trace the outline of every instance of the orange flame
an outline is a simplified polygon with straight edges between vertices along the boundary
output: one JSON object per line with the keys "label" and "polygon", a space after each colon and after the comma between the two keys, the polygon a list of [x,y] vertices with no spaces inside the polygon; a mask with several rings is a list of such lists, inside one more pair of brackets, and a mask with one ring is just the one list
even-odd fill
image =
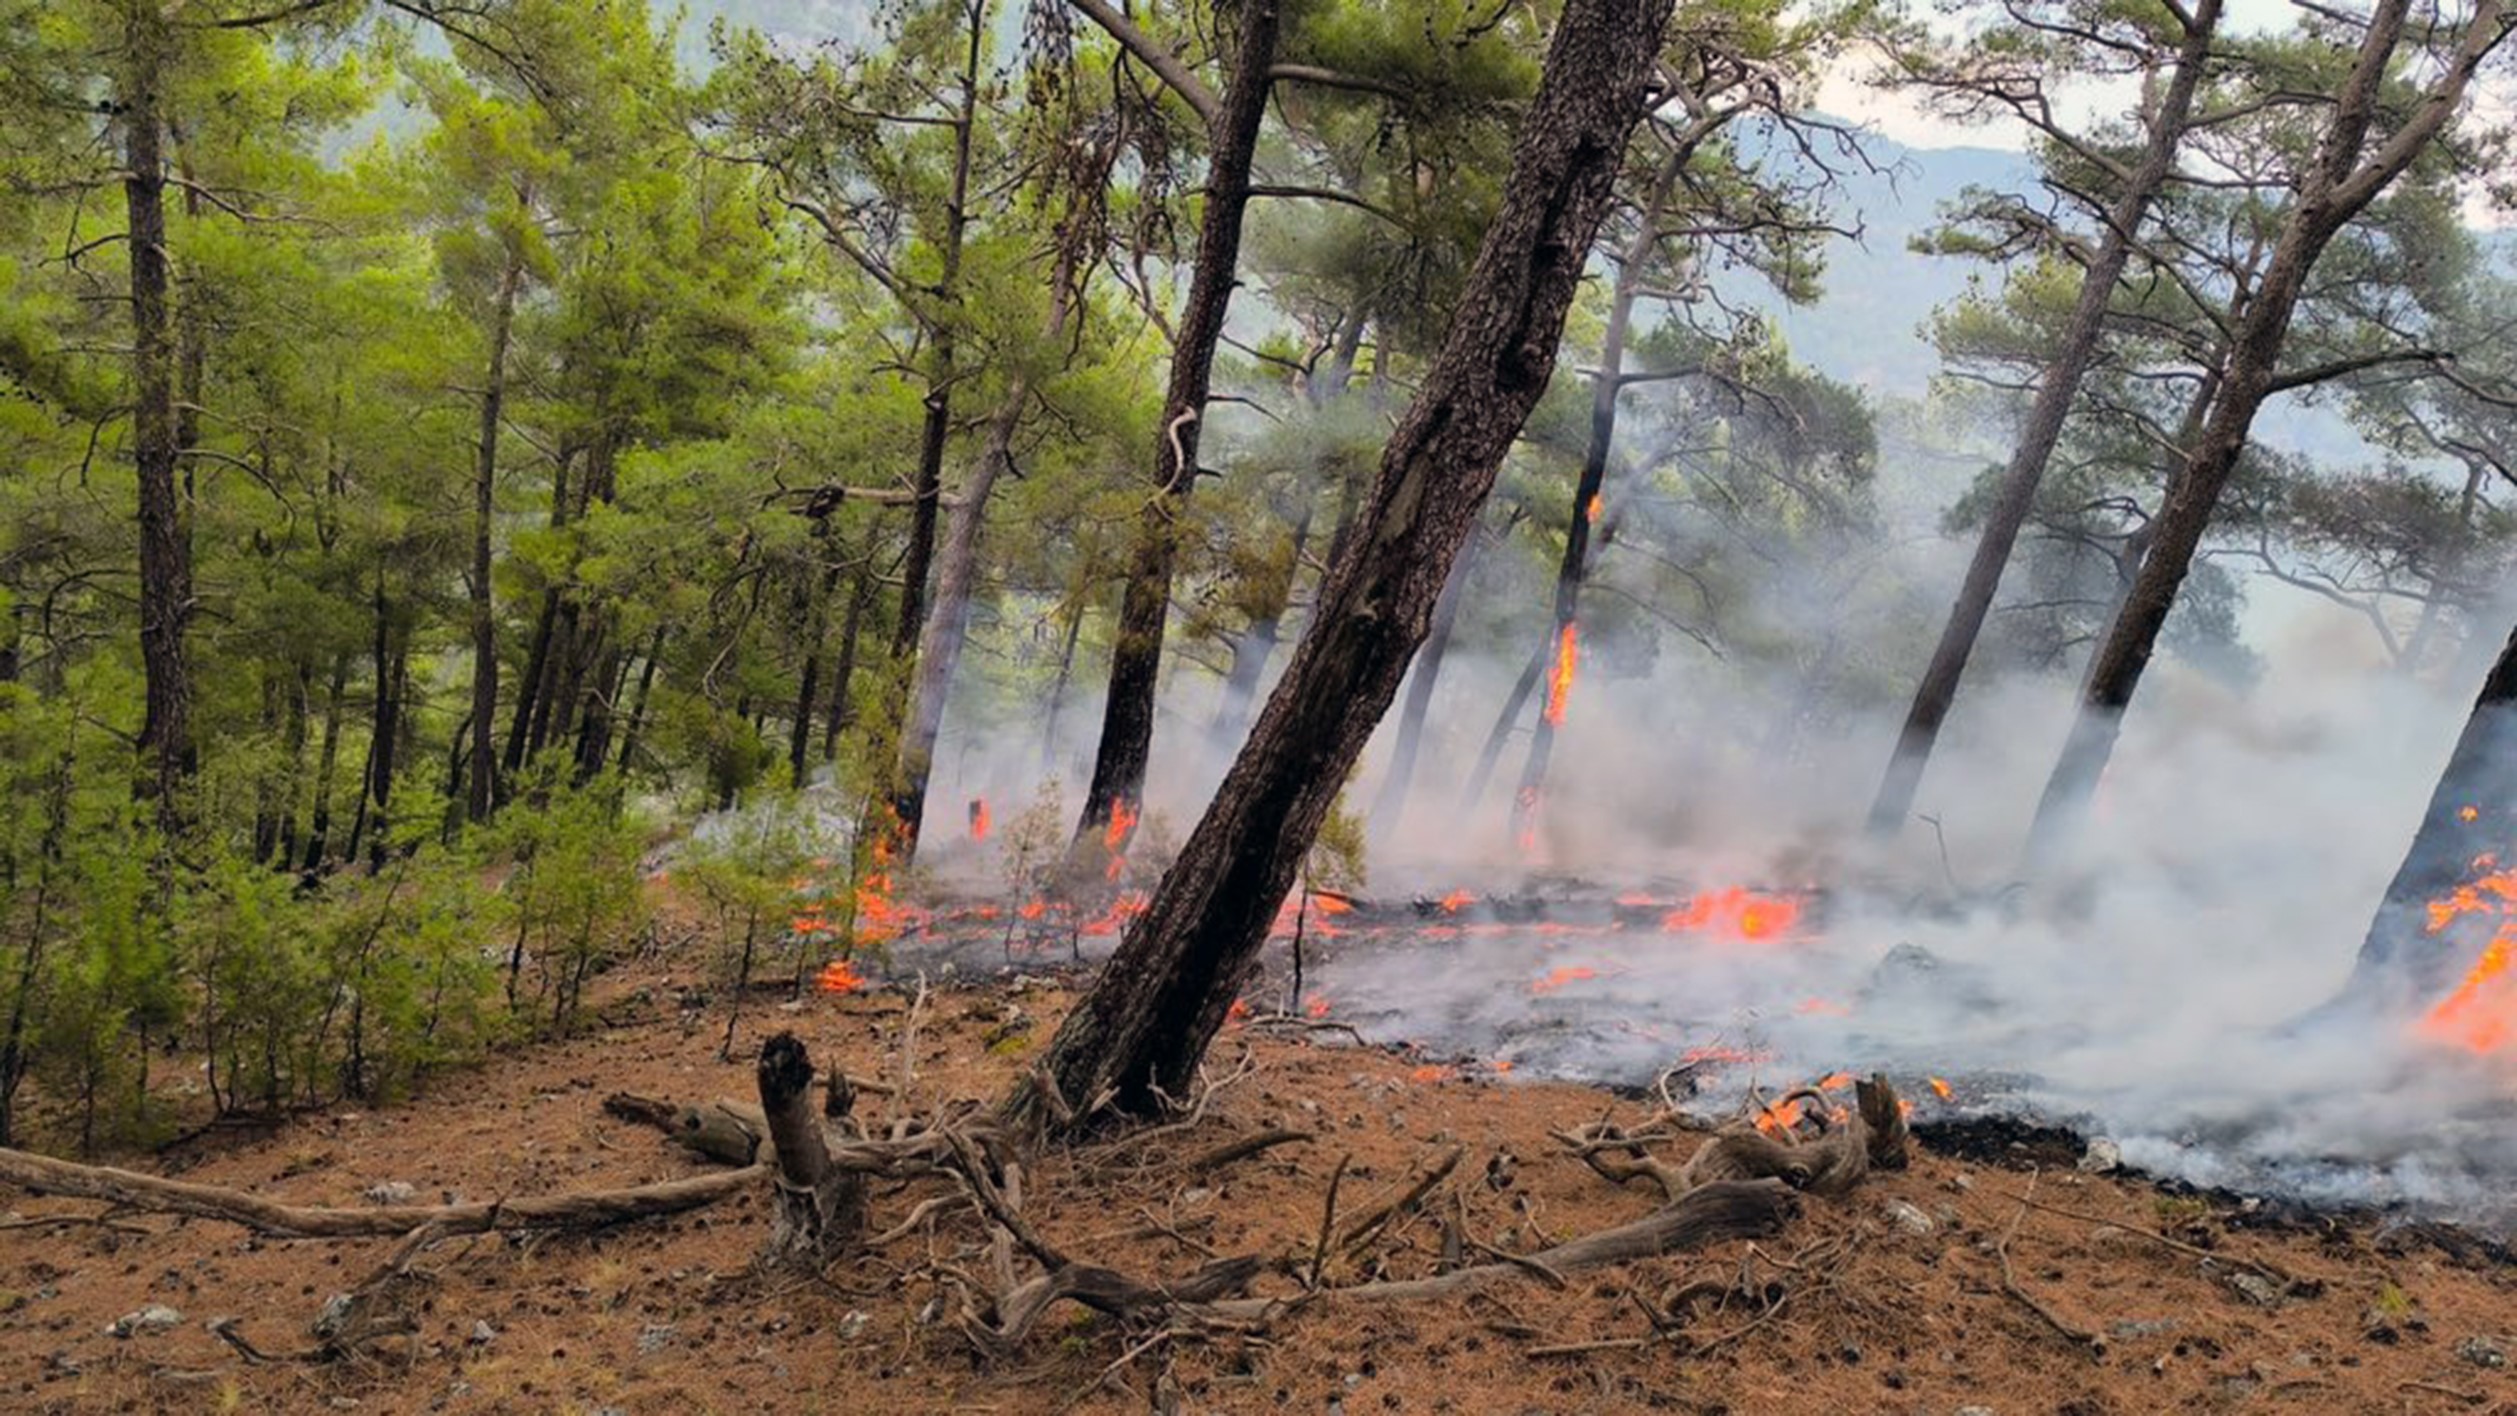
{"label": "orange flame", "polygon": [[1799,1099],[1789,1098],[1764,1109],[1755,1119],[1754,1124],[1759,1131],[1769,1135],[1788,1130],[1797,1125],[1803,1115],[1803,1105]]}
{"label": "orange flame", "polygon": [[984,843],[988,838],[992,824],[989,806],[984,798],[975,798],[970,801],[968,809],[968,827],[971,841]]}
{"label": "orange flame", "polygon": [[1110,857],[1106,871],[1106,878],[1114,882],[1122,876],[1125,863],[1125,850],[1131,835],[1141,818],[1138,809],[1124,797],[1113,801],[1110,816],[1105,828],[1104,842]]}
{"label": "orange flame", "polygon": [[1414,1068],[1410,1074],[1410,1080],[1418,1084],[1435,1084],[1447,1080],[1451,1075],[1451,1069],[1436,1065],[1427,1065]]}
{"label": "orange flame", "polygon": [[2419,1027],[2424,1036],[2480,1054],[2495,1052],[2517,1037],[2517,979],[2510,976],[2511,963],[2517,963],[2517,869],[2499,869],[2496,856],[2486,852],[2471,863],[2478,877],[2442,898],[2427,902],[2425,933],[2440,935],[2465,915],[2498,915],[2498,923],[2480,958],[2459,985],[2424,1016]]}
{"label": "orange flame", "polygon": [[1312,904],[1320,913],[1333,916],[1351,913],[1355,907],[1352,898],[1336,892],[1315,889],[1311,894]]}
{"label": "orange flame", "polygon": [[1563,625],[1558,638],[1553,664],[1549,672],[1544,716],[1548,726],[1561,726],[1564,720],[1567,702],[1574,678],[1578,659],[1577,625],[1569,621]]}
{"label": "orange flame", "polygon": [[1598,976],[1596,971],[1588,967],[1569,966],[1558,968],[1530,985],[1530,992],[1534,995],[1550,994],[1573,982],[1593,979]]}
{"label": "orange flame", "polygon": [[1475,903],[1477,898],[1474,894],[1463,889],[1456,889],[1443,897],[1438,903],[1444,913],[1456,913],[1468,905]]}
{"label": "orange flame", "polygon": [[1942,1100],[1950,1100],[1953,1096],[1953,1090],[1950,1084],[1942,1078],[1936,1077],[1931,1077],[1926,1080],[1933,1092]]}
{"label": "orange flame", "polygon": [[1310,1018],[1319,1019],[1327,1017],[1331,1010],[1330,1000],[1324,997],[1315,997],[1306,1002],[1305,1011]]}
{"label": "orange flame", "polygon": [[2457,814],[2458,818],[2461,822],[2470,823],[2476,821],[2479,815],[2478,808],[2469,804],[2460,808]]}
{"label": "orange flame", "polygon": [[1595,522],[1601,515],[1604,504],[1602,496],[1595,492],[1589,500],[1586,510],[1586,519]]}
{"label": "orange flame", "polygon": [[820,992],[835,995],[844,995],[864,989],[867,982],[854,968],[851,961],[842,958],[829,964],[817,975],[816,986]]}
{"label": "orange flame", "polygon": [[1670,911],[1662,919],[1662,929],[1674,932],[1710,931],[1749,941],[1765,941],[1787,934],[1799,920],[1802,906],[1798,899],[1785,895],[1759,895],[1737,886],[1696,895],[1686,904]]}

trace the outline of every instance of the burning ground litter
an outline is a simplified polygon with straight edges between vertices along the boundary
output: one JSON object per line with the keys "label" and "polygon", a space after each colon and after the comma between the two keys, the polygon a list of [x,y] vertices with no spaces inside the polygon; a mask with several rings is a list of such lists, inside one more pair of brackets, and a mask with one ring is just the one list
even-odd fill
{"label": "burning ground litter", "polygon": [[[1313,890],[1287,901],[1261,974],[1247,986],[1238,1016],[1281,1014],[1359,1043],[1397,1049],[1427,1065],[1642,1089],[1675,1085],[1700,1115],[1727,1114],[1845,1070],[1891,1074],[1930,1121],[1986,1119],[2055,1127],[2106,1145],[2122,1164],[2177,1183],[2330,1207],[2517,1230],[2506,1177],[2517,1170],[2517,1084],[2497,1043],[2506,1000],[2489,951],[2462,988],[2408,1028],[2363,1019],[2346,1031],[2300,1036],[2278,1004],[2213,1021],[2156,954],[2130,964],[2159,971],[2127,982],[2062,946],[2071,934],[2010,893],[1919,902],[1844,889],[1663,880],[1625,889],[1568,877],[1486,895],[1461,887],[1389,899]],[[1061,967],[1106,955],[1142,898],[1122,890],[1093,907],[940,905],[892,941],[891,975]],[[2495,940],[2517,895],[2494,888],[2495,867],[2434,912],[2445,925],[2478,914]]]}

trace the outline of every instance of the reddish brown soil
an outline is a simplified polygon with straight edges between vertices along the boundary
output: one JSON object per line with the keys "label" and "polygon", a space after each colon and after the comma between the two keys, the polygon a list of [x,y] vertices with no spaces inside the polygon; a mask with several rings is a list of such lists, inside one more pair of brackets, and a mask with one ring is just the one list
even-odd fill
{"label": "reddish brown soil", "polygon": [[[1472,1298],[1295,1313],[1262,1333],[1161,1346],[1095,1384],[1139,1336],[1079,1309],[1057,1309],[1014,1363],[984,1368],[950,1321],[921,1325],[937,1260],[983,1275],[976,1223],[962,1214],[837,1269],[823,1285],[753,1276],[766,1197],[599,1235],[454,1240],[420,1260],[432,1279],[414,1356],[341,1365],[248,1365],[203,1326],[228,1314],[265,1349],[297,1350],[322,1301],[373,1268],[390,1242],[264,1242],[223,1224],[142,1217],[143,1235],[77,1227],[0,1230],[0,1411],[737,1412],[1144,1411],[1159,1380],[1186,1411],[1325,1413],[1627,1412],[2024,1413],[2517,1411],[2517,1372],[2487,1363],[2491,1349],[2517,1354],[2511,1271],[2426,1250],[2384,1254],[2364,1231],[2265,1236],[2137,1183],[2058,1172],[2036,1177],[2036,1197],[2093,1218],[2020,1210],[2031,1176],[1920,1155],[1909,1173],[1874,1176],[1847,1200],[1815,1200],[1781,1237],[1580,1276],[1559,1292],[1532,1276]],[[1643,1214],[1658,1197],[1614,1188],[1557,1151],[1547,1132],[1631,1108],[1585,1088],[1452,1073],[1427,1081],[1404,1058],[1234,1032],[1217,1052],[1221,1068],[1248,1042],[1258,1070],[1218,1096],[1201,1126],[1119,1162],[1105,1152],[1045,1158],[1028,1178],[1028,1209],[1042,1234],[1079,1256],[1149,1278],[1188,1272],[1203,1256],[1151,1231],[1156,1218],[1216,1251],[1309,1259],[1332,1169],[1347,1159],[1340,1209],[1354,1214],[1456,1144],[1470,1234],[1503,1250],[1524,1250]],[[301,1203],[352,1205],[380,1181],[475,1198],[640,1184],[697,1170],[656,1133],[606,1118],[599,1103],[613,1089],[691,1100],[749,1093],[751,1050],[782,1025],[855,1074],[890,1074],[907,1002],[882,993],[753,1012],[730,1064],[714,1060],[722,1014],[682,1020],[667,1001],[624,1009],[602,1034],[520,1051],[401,1108],[318,1117],[203,1159],[186,1176]],[[920,1035],[914,1097],[921,1106],[996,1092],[1066,1002],[1055,990],[939,993]],[[1753,1307],[1701,1313],[1674,1343],[1565,1358],[1532,1357],[1532,1347],[1648,1334],[1638,1297],[1740,1274],[1792,1297],[1761,1324]],[[2322,1294],[2259,1305],[2230,1282],[2238,1264],[2197,1260],[2115,1226],[2168,1229],[2197,1246],[2323,1280]],[[1165,1167],[1238,1135],[1280,1123],[1317,1134],[1193,1183]],[[1436,1222],[1418,1217],[1367,1262],[1393,1277],[1433,1271]],[[2005,1292],[1994,1248],[2006,1232],[2017,1285],[2068,1325],[2109,1335],[2096,1357]],[[176,1330],[122,1340],[105,1334],[115,1317],[154,1302],[182,1311]],[[878,1228],[944,1188],[925,1182],[875,1199]],[[1011,1006],[1036,1016],[1035,1028],[991,1050],[983,1041]],[[0,1193],[22,1217],[94,1208]],[[1890,1222],[1890,1201],[1934,1217],[1929,1235]],[[1488,1185],[1489,1162],[1509,1154],[1510,1185]]]}

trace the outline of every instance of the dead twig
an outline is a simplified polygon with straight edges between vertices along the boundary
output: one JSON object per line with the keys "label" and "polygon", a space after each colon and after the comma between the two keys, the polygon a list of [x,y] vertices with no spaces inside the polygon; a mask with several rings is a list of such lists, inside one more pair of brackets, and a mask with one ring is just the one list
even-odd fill
{"label": "dead twig", "polygon": [[2105,1342],[2101,1335],[2077,1327],[2067,1322],[2017,1284],[2009,1257],[2009,1246],[2021,1221],[2032,1206],[2031,1200],[2039,1175],[2031,1173],[2028,1192],[1995,1247],[1994,1253],[1999,1265],[2003,1291],[2026,1308],[2057,1334],[2084,1348],[2093,1356],[2103,1355]]}

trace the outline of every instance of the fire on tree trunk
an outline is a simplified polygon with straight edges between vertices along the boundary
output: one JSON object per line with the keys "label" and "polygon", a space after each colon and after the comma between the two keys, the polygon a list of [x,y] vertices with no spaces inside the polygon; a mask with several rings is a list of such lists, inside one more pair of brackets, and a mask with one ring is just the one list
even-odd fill
{"label": "fire on tree trunk", "polygon": [[2369,928],[2342,1003],[2348,1007],[2392,1014],[2411,1004],[2430,1007],[2426,1025],[2445,1038],[2488,1051],[2511,1037],[2510,953],[2517,939],[2517,761],[2517,632],[2513,632],[2491,669],[2395,876]]}
{"label": "fire on tree trunk", "polygon": [[1671,0],[1571,0],[1556,27],[1538,92],[1517,136],[1511,175],[1433,366],[1386,447],[1368,503],[1286,671],[1216,796],[1113,959],[1052,1040],[1039,1081],[1007,1097],[1005,1110],[1016,1123],[1048,1122],[1049,1092],[1091,1106],[1104,1095],[1141,1114],[1165,1091],[1180,1096],[1259,950],[1296,871],[1426,632],[1434,603],[1492,485],[1502,457],[1549,380],[1564,319],[1610,199],[1618,160],[1652,97],[1651,78]]}

